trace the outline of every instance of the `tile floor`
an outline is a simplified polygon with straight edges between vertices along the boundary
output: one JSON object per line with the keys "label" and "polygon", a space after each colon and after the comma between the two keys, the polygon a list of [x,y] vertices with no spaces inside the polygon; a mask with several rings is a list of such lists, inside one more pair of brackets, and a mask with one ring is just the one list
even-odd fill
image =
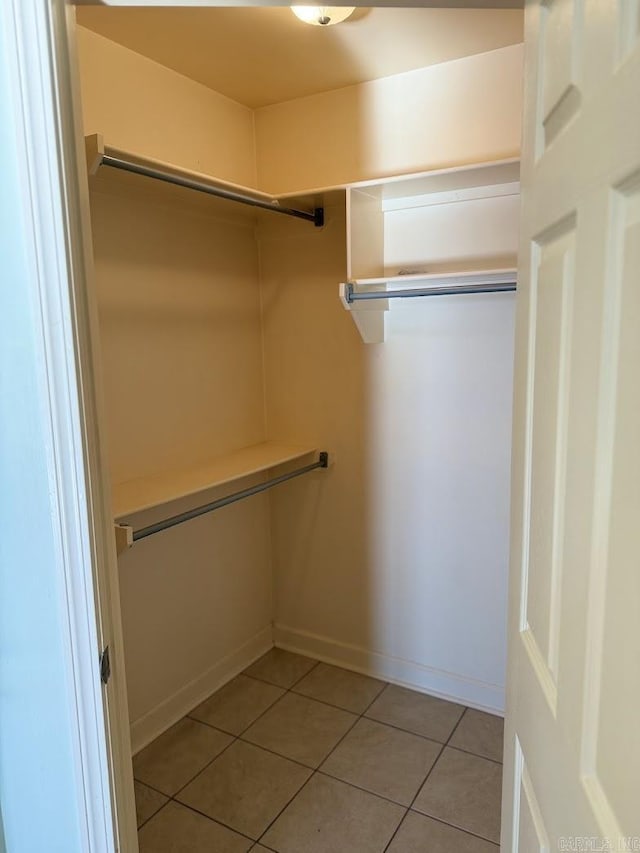
{"label": "tile floor", "polygon": [[274,648],[138,754],[133,760],[141,853],[237,853],[269,851],[285,853],[498,853],[502,746],[502,721],[495,717]]}

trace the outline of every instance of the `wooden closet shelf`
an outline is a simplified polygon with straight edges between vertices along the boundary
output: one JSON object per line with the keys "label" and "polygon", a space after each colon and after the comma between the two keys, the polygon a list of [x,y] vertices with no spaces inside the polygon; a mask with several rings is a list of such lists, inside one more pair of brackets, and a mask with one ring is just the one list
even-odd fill
{"label": "wooden closet shelf", "polygon": [[94,134],[85,138],[85,143],[87,166],[89,176],[95,176],[102,165],[198,192],[251,207],[308,221],[320,228],[324,223],[324,212],[321,206],[309,211],[283,205],[278,198],[255,189],[220,179],[210,175],[185,169],[177,165],[164,162],[135,152],[131,152],[107,145],[100,134]]}
{"label": "wooden closet shelf", "polygon": [[132,480],[115,485],[112,490],[114,518],[121,519],[139,512],[245,478],[312,454],[317,451],[315,446],[289,444],[269,441],[241,449],[190,468]]}
{"label": "wooden closet shelf", "polygon": [[382,343],[385,339],[385,315],[392,300],[415,299],[425,297],[505,292],[515,290],[518,240],[519,164],[516,159],[472,164],[358,186],[353,185],[347,189],[347,282],[340,285],[340,298],[366,343]]}
{"label": "wooden closet shelf", "polygon": [[480,269],[468,269],[460,268],[454,271],[449,268],[446,272],[430,272],[383,276],[379,277],[351,279],[351,283],[356,286],[366,287],[384,285],[394,287],[399,286],[403,287],[420,284],[445,284],[449,282],[454,284],[468,278],[471,280],[476,277],[517,276],[517,267],[514,258],[514,264],[507,267]]}

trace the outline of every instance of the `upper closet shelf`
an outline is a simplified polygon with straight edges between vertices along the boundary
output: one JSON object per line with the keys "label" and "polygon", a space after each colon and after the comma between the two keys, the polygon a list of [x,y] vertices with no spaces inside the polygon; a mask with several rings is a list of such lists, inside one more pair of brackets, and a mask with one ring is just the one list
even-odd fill
{"label": "upper closet shelf", "polygon": [[276,198],[262,192],[197,172],[189,171],[178,166],[106,145],[101,134],[94,134],[85,138],[88,172],[90,176],[95,175],[101,165],[132,173],[234,202],[311,222],[317,227],[324,225],[324,209],[318,206],[311,211],[302,210],[284,205]]}
{"label": "upper closet shelf", "polygon": [[137,479],[115,485],[112,490],[114,519],[122,519],[143,511],[260,473],[277,466],[309,456],[315,452],[316,447],[273,442],[265,442],[238,450],[191,468]]}
{"label": "upper closet shelf", "polygon": [[[515,264],[507,267],[496,269],[425,273],[405,274],[368,278],[353,279],[348,283],[353,285],[354,294],[358,292],[359,288],[373,287],[384,285],[392,292],[406,288],[410,290],[418,289],[420,285],[430,288],[445,288],[450,286],[458,288],[465,285],[478,285],[484,282],[491,284],[514,284],[517,270]],[[351,301],[366,298],[366,294],[361,293]]]}
{"label": "upper closet shelf", "polygon": [[519,164],[517,159],[476,164],[350,186],[347,190],[347,281],[340,286],[340,296],[366,344],[384,342],[386,313],[391,299],[456,294],[472,294],[515,290],[518,241],[519,195]]}

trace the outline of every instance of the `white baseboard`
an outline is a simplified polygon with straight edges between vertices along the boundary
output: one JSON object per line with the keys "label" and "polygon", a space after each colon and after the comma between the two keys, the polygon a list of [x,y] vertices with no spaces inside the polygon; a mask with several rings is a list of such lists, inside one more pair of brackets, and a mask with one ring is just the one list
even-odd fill
{"label": "white baseboard", "polygon": [[310,633],[293,629],[283,625],[274,625],[274,642],[277,647],[312,657],[319,660],[435,696],[462,704],[503,717],[505,698],[503,687],[432,668],[418,663],[386,655]]}
{"label": "white baseboard", "polygon": [[255,635],[248,641],[218,662],[203,674],[186,685],[142,717],[131,723],[131,735],[132,751],[134,755],[161,734],[209,696],[273,647],[273,630],[271,624]]}

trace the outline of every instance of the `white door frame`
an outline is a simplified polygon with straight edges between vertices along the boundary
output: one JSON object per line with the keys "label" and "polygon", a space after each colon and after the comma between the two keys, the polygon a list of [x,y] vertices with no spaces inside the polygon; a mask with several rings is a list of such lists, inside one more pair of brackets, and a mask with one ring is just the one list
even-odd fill
{"label": "white door frame", "polygon": [[[88,199],[74,52],[75,12],[64,0],[5,0],[0,5],[3,31],[8,34],[5,59],[9,74],[18,157],[17,169],[23,194],[23,228],[31,265],[29,281],[38,339],[39,397],[48,427],[47,465],[57,544],[56,563],[59,582],[65,592],[63,605],[67,626],[65,670],[76,766],[78,813],[87,817],[82,827],[83,849],[95,853],[135,853],[137,846],[127,703],[119,608],[111,606],[119,600],[117,568],[108,483],[100,473],[106,469],[100,425],[100,379],[95,348],[97,321],[90,284],[93,270]],[[100,681],[99,651],[110,645],[112,676],[106,689]]]}
{"label": "white door frame", "polygon": [[[41,403],[50,424],[48,462],[51,494],[57,510],[58,566],[66,593],[65,610],[69,625],[66,664],[75,738],[79,812],[87,816],[83,831],[87,853],[134,853],[138,850],[131,764],[130,735],[119,602],[118,576],[109,485],[102,473],[107,469],[102,432],[100,359],[97,350],[97,313],[93,291],[93,262],[78,78],[75,51],[75,12],[71,0],[4,0],[0,5],[3,26],[15,36],[6,58],[11,80],[16,135],[19,141],[21,181],[32,268],[33,303],[38,309],[39,359],[42,374]],[[135,0],[106,0],[107,5],[206,6],[282,5],[282,0]],[[447,6],[520,8],[522,0],[449,0]],[[99,674],[99,652],[110,645],[112,674],[107,688],[102,687]],[[397,6],[441,6],[444,0],[401,0]],[[349,0],[349,5],[364,6],[389,5],[389,0]],[[77,5],[96,5],[98,0],[78,0]]]}

